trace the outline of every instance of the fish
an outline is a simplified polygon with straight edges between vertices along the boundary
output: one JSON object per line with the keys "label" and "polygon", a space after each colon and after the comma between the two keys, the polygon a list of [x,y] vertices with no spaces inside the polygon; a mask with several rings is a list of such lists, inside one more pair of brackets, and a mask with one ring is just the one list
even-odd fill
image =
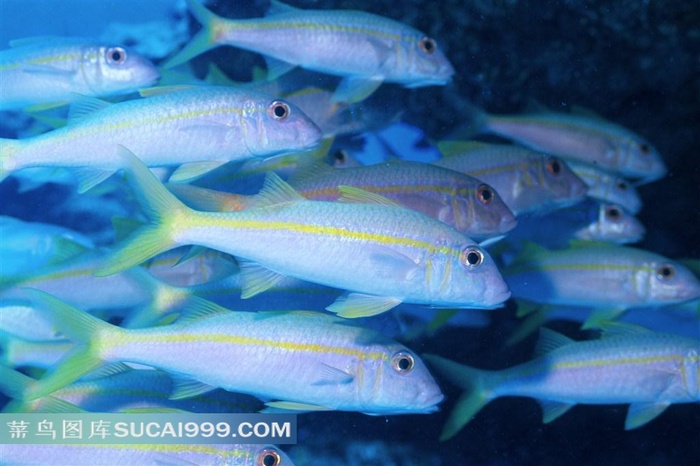
{"label": "fish", "polygon": [[201,465],[254,466],[294,466],[292,460],[278,447],[271,445],[249,444],[172,444],[163,443],[157,444],[94,444],[6,444],[2,446],[3,466],[64,466],[68,464],[79,466],[88,466],[114,464],[167,465]]}
{"label": "fish", "polygon": [[629,178],[638,179],[638,184],[644,184],[660,179],[667,173],[667,169],[659,152],[650,142],[627,128],[606,120],[601,117],[574,113],[570,114],[547,111],[521,115],[490,115],[475,108],[472,124],[478,133],[486,133],[500,136],[534,150],[594,165]]}
{"label": "fish", "polygon": [[42,222],[27,222],[10,216],[0,216],[0,255],[2,259],[2,266],[0,270],[0,283],[3,277],[16,276],[42,267],[55,265],[94,247],[93,241],[85,235],[70,229]]}
{"label": "fish", "polygon": [[297,66],[315,71],[343,77],[334,94],[334,101],[352,103],[361,101],[373,92],[384,82],[398,83],[410,88],[445,84],[451,80],[454,69],[433,39],[405,24],[367,12],[348,10],[306,10],[298,9],[273,0],[266,17],[237,20],[220,18],[195,0],[187,0],[187,5],[194,16],[203,26],[202,30],[176,55],[165,62],[164,68],[174,67],[216,46],[229,45],[264,54],[268,68],[268,78],[273,79]]}
{"label": "fish", "polygon": [[490,144],[471,141],[441,141],[437,146],[444,157],[431,163],[475,177],[494,187],[506,204],[516,216],[524,213],[543,212],[576,204],[584,199],[588,189],[586,184],[569,169],[565,162],[558,158],[517,146],[500,144]]}
{"label": "fish", "polygon": [[517,258],[507,266],[502,268],[503,275],[513,293],[513,297],[539,303],[576,306],[585,306],[612,311],[611,318],[628,309],[638,307],[656,307],[689,301],[700,297],[700,280],[689,270],[681,264],[651,251],[605,243],[579,241],[571,243],[568,249],[550,250],[529,242]]}
{"label": "fish", "polygon": [[510,295],[492,258],[475,242],[443,223],[418,212],[400,207],[383,197],[357,189],[345,188],[349,199],[360,202],[328,202],[307,200],[271,172],[268,176],[255,207],[238,212],[200,212],[186,207],[153,176],[134,154],[124,151],[124,157],[139,200],[152,222],[138,230],[117,246],[111,256],[95,273],[99,275],[110,275],[129,268],[159,253],[180,245],[192,244],[219,250],[233,255],[238,259],[243,281],[243,298],[251,297],[266,290],[288,276],[350,291],[326,308],[343,317],[363,317],[387,311],[402,302],[431,305],[436,307],[489,308],[500,306]]}
{"label": "fish", "polygon": [[0,52],[0,81],[2,85],[0,96],[0,111],[26,109],[38,110],[71,103],[80,95],[92,97],[108,97],[132,92],[152,86],[159,79],[159,72],[148,59],[127,48],[90,39],[62,37],[33,37],[11,41],[11,48]]}
{"label": "fish", "polygon": [[170,325],[141,329],[122,329],[92,316],[36,289],[31,294],[35,304],[45,310],[56,326],[78,344],[76,350],[24,392],[24,399],[29,401],[55,392],[105,363],[129,362],[148,365],[176,375],[177,386],[171,395],[173,399],[186,398],[218,388],[271,400],[267,407],[296,411],[323,410],[357,411],[374,415],[434,412],[444,396],[419,358],[407,348],[374,331],[351,325],[335,316],[314,312],[286,312],[258,313],[221,311],[204,313],[205,309],[198,309],[190,319],[181,319]]}
{"label": "fish", "polygon": [[[294,189],[309,200],[335,201],[343,197],[339,186],[349,186],[380,195],[394,201],[400,205],[423,213],[449,225],[470,238],[479,239],[500,235],[513,229],[518,221],[494,189],[482,181],[455,171],[419,162],[393,161],[357,168],[335,169],[323,162],[303,163],[287,181]],[[249,196],[205,191],[190,185],[171,184],[167,187],[192,207],[200,210],[217,211],[229,211],[242,210],[255,201],[255,196]]]}
{"label": "fish", "polygon": [[519,217],[517,227],[509,233],[507,239],[509,243],[526,241],[533,242],[548,248],[566,248],[571,240],[579,240],[625,244],[639,242],[644,237],[646,230],[639,220],[620,206],[615,204],[602,203],[589,199],[579,204],[553,211],[543,215],[523,215]]}
{"label": "fish", "polygon": [[700,402],[700,340],[675,335],[652,332],[644,328],[627,324],[618,324],[607,328],[600,339],[577,342],[546,328],[541,329],[533,360],[501,371],[486,371],[462,365],[436,355],[424,355],[424,359],[449,380],[467,391],[458,401],[441,434],[441,440],[446,440],[454,436],[485,405],[494,399],[504,396],[522,396],[535,398],[541,405],[544,423],[552,422],[577,404],[630,404],[625,423],[625,430],[638,428],[653,420],[672,404]]}
{"label": "fish", "polygon": [[588,185],[587,196],[604,202],[618,204],[628,212],[634,215],[638,214],[642,207],[642,202],[639,193],[633,183],[622,177],[593,165],[588,164],[573,160],[567,160],[568,167],[580,178]]}
{"label": "fish", "polygon": [[247,159],[312,148],[320,141],[321,133],[317,126],[295,106],[282,100],[255,93],[222,87],[200,87],[157,89],[143,93],[149,97],[112,104],[96,99],[84,98],[72,105],[69,125],[38,136],[21,140],[0,139],[0,181],[18,169],[29,167],[71,167],[80,182],[79,192],[84,192],[104,180],[122,167],[122,160],[118,155],[120,145],[143,155],[145,163],[150,167],[181,165],[169,179],[174,182],[182,182],[194,179],[230,161]]}

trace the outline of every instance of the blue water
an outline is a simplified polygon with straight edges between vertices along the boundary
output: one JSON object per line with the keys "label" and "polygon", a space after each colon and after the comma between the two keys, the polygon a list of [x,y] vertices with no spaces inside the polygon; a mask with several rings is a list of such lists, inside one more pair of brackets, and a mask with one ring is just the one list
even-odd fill
{"label": "blue water", "polygon": [[[377,94],[389,106],[403,109],[402,121],[422,130],[426,140],[439,140],[462,123],[465,101],[497,113],[518,113],[534,101],[560,112],[581,105],[646,137],[659,149],[670,171],[664,179],[639,187],[645,205],[639,217],[648,230],[639,246],[675,258],[700,258],[700,165],[698,161],[700,106],[700,8],[692,2],[615,2],[566,0],[561,2],[515,1],[405,1],[295,1],[300,8],[336,8],[365,10],[403,21],[435,38],[458,71],[450,85],[410,90],[387,84]],[[318,413],[299,416],[299,444],[286,449],[298,465],[379,465],[386,466],[615,464],[691,465],[700,462],[700,405],[674,405],[647,426],[628,432],[623,427],[627,406],[579,406],[551,424],[543,425],[538,405],[531,399],[504,398],[491,403],[450,442],[437,441],[442,427],[460,392],[452,384],[438,378],[446,398],[439,413],[428,415],[373,417],[352,413]],[[28,36],[81,35],[125,42],[157,62],[176,50],[198,26],[185,12],[184,1],[162,0],[100,2],[47,0],[38,1],[0,0],[0,47],[4,48],[9,40]],[[9,179],[0,184],[0,214],[67,226],[91,236],[100,244],[112,243],[111,216],[129,214],[133,208],[112,197],[81,198],[65,185],[49,184],[28,193],[19,193],[17,181]],[[508,367],[529,360],[535,337],[509,349],[502,344],[518,324],[512,302],[484,328],[445,328],[406,344],[418,353],[433,353],[488,370]],[[193,68],[200,79],[211,61],[235,80],[250,80],[252,66],[265,66],[258,55],[226,46],[193,60]],[[213,8],[223,16],[263,14],[266,1],[216,1]],[[0,112],[0,137],[18,137],[32,122],[24,114]],[[573,323],[558,321],[548,326],[576,339],[592,338]],[[423,147],[405,158],[418,158],[431,152]]]}

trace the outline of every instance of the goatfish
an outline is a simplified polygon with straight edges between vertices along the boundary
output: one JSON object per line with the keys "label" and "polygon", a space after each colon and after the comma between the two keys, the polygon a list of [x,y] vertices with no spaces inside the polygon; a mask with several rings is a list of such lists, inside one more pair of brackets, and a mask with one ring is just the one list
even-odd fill
{"label": "goatfish", "polygon": [[37,37],[10,41],[11,49],[0,51],[0,80],[2,87],[0,94],[0,110],[11,110],[27,108],[37,109],[70,103],[79,96],[105,97],[128,93],[153,85],[159,79],[159,72],[149,60],[132,51],[117,45],[100,43],[89,39],[60,37]]}
{"label": "goatfish", "polygon": [[441,434],[441,441],[453,437],[488,402],[501,396],[522,396],[536,398],[542,407],[544,423],[552,422],[577,404],[630,404],[625,423],[625,430],[638,428],[653,420],[672,404],[700,402],[700,340],[667,334],[652,332],[644,328],[627,324],[617,324],[607,328],[600,339],[577,342],[546,328],[541,329],[533,361],[500,371],[485,371],[462,365],[435,355],[424,355],[425,359],[449,380],[467,391],[459,400]]}
{"label": "goatfish", "polygon": [[571,171],[564,161],[557,158],[516,146],[499,144],[490,144],[471,141],[444,141],[437,144],[443,158],[430,163],[470,175],[494,187],[511,211],[517,215],[525,213],[543,212],[575,204],[583,200],[587,191],[587,185]]}
{"label": "goatfish", "polygon": [[215,15],[195,0],[187,0],[190,11],[204,27],[186,47],[164,64],[165,68],[176,66],[216,46],[230,45],[263,54],[267,62],[269,79],[274,79],[297,66],[315,71],[343,77],[334,95],[335,102],[355,103],[362,100],[373,92],[384,82],[398,83],[410,88],[433,85],[443,85],[450,81],[454,70],[433,39],[406,25],[388,18],[360,11],[342,10],[301,10],[273,0],[266,17],[240,20],[225,19]]}
{"label": "goatfish", "polygon": [[[400,205],[420,212],[446,223],[467,236],[476,239],[500,235],[513,229],[518,221],[494,189],[487,184],[470,176],[444,168],[416,162],[395,161],[355,168],[335,169],[320,161],[300,166],[287,182],[304,197],[312,200],[335,201],[343,196],[338,186],[350,186],[380,195],[394,201]],[[241,210],[255,200],[255,196],[238,195],[201,190],[190,185],[172,184],[168,188],[195,209],[211,211],[228,211]]]}
{"label": "goatfish", "polygon": [[523,115],[489,115],[479,110],[474,110],[473,125],[477,132],[498,135],[535,150],[558,156],[563,158],[576,160],[600,167],[629,178],[639,179],[638,184],[644,184],[661,178],[668,172],[657,149],[645,139],[628,129],[597,116],[549,112],[541,112]]}
{"label": "goatfish", "polygon": [[635,243],[641,240],[645,234],[645,228],[638,220],[616,204],[605,204],[590,199],[579,204],[551,212],[544,215],[524,215],[518,218],[518,226],[508,234],[508,243],[530,241],[549,248],[566,248],[571,240],[578,240],[604,242],[619,244]]}
{"label": "goatfish", "polygon": [[426,304],[436,307],[491,308],[501,305],[510,295],[492,258],[476,243],[442,222],[415,211],[401,207],[383,197],[354,188],[345,187],[346,199],[354,202],[328,202],[307,200],[274,174],[269,174],[254,207],[238,212],[204,212],[192,210],[176,199],[133,154],[124,151],[123,155],[136,189],[136,196],[153,222],[139,229],[125,240],[95,273],[99,275],[110,275],[129,268],[159,253],[177,246],[191,244],[219,250],[236,256],[240,266],[243,298],[251,297],[271,287],[287,276],[351,291],[326,308],[344,317],[362,317],[387,311],[402,302]]}
{"label": "goatfish", "polygon": [[147,365],[178,375],[171,399],[186,398],[218,388],[252,395],[262,399],[279,400],[266,403],[270,408],[302,411],[311,410],[335,410],[358,411],[374,415],[435,412],[443,395],[424,365],[410,350],[375,331],[347,324],[344,320],[326,314],[310,312],[253,313],[224,311],[206,312],[204,308],[194,311],[191,317],[166,326],[129,330],[114,326],[68,305],[46,293],[33,291],[34,302],[46,311],[56,326],[77,343],[76,349],[25,391],[25,401],[51,394],[105,363],[128,362]]}
{"label": "goatfish", "polygon": [[590,307],[620,312],[634,307],[656,307],[689,301],[700,297],[700,280],[689,270],[681,264],[655,253],[640,249],[603,243],[576,241],[567,249],[549,250],[529,242],[514,261],[501,270],[515,297],[538,303]]}
{"label": "goatfish", "polygon": [[593,165],[588,164],[573,160],[567,160],[568,167],[580,178],[588,185],[587,196],[604,202],[618,204],[630,213],[634,215],[638,214],[642,207],[642,203],[640,195],[634,185],[625,178]]}
{"label": "goatfish", "polygon": [[161,443],[157,444],[47,444],[42,445],[32,444],[6,444],[2,446],[2,466],[63,466],[68,464],[76,466],[87,466],[117,464],[146,465],[215,465],[238,466],[293,466],[294,464],[288,456],[276,446],[255,444],[174,444]]}
{"label": "goatfish", "polygon": [[122,167],[122,159],[118,155],[118,146],[122,145],[143,155],[145,163],[150,167],[180,165],[170,179],[175,182],[194,179],[230,161],[270,156],[281,153],[307,149],[316,145],[322,136],[318,127],[295,106],[280,99],[271,98],[260,94],[228,88],[209,86],[183,89],[155,89],[143,93],[150,97],[111,104],[98,99],[84,98],[72,106],[68,125],[39,136],[21,140],[0,139],[0,181],[18,169],[29,167],[73,167],[80,184],[79,191],[84,191],[101,182]]}

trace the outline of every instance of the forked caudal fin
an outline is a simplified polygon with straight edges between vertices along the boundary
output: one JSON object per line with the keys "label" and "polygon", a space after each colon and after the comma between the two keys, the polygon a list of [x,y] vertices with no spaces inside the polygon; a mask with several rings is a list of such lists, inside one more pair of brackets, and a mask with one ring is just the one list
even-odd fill
{"label": "forked caudal fin", "polygon": [[202,28],[186,46],[174,56],[168,60],[163,65],[164,69],[172,68],[186,62],[212,48],[218,45],[215,40],[217,23],[225,20],[216,15],[205,7],[197,0],[186,0],[189,9],[193,16],[202,24]]}
{"label": "forked caudal fin", "polygon": [[458,433],[484,406],[493,399],[488,386],[488,372],[466,366],[435,355],[425,354],[422,359],[438,370],[441,374],[466,391],[457,402],[440,436],[440,441],[448,440]]}
{"label": "forked caudal fin", "polygon": [[126,239],[122,245],[107,259],[102,267],[95,271],[95,276],[108,276],[130,268],[162,252],[169,250],[177,245],[173,239],[177,221],[192,211],[167,190],[138,158],[126,148],[120,147],[120,154],[125,161],[131,179],[135,186],[135,193],[140,204],[152,222],[138,229]]}

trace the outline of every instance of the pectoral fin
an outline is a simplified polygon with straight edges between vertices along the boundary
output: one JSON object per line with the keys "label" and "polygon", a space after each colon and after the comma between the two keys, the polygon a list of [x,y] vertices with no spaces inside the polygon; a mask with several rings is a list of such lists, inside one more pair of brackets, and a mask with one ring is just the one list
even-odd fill
{"label": "pectoral fin", "polygon": [[349,293],[340,297],[332,304],[326,308],[328,311],[336,313],[339,317],[352,318],[366,317],[376,315],[391,309],[401,303],[401,299],[390,297],[370,295],[358,293]]}

